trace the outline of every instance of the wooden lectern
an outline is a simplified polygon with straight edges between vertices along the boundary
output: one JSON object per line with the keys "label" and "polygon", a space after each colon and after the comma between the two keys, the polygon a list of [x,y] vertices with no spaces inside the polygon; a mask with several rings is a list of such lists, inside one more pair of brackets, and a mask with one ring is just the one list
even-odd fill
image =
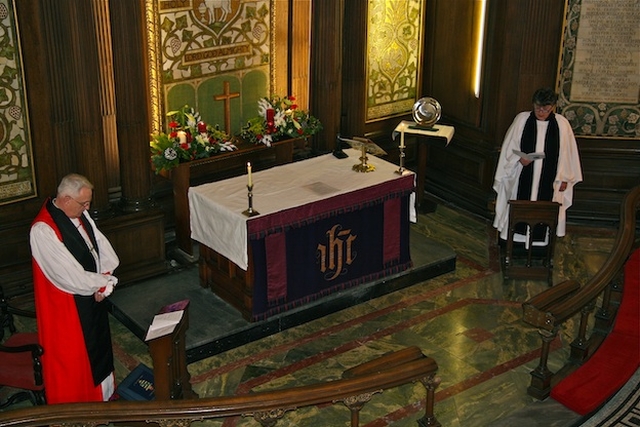
{"label": "wooden lectern", "polygon": [[[560,203],[545,201],[509,200],[509,224],[508,237],[506,243],[506,251],[502,259],[503,277],[508,280],[512,278],[535,279],[546,280],[549,286],[553,286],[553,260]],[[536,226],[547,232],[548,238],[548,245],[534,247],[533,236]],[[518,244],[513,241],[517,225],[526,225],[528,229],[527,236],[527,242]],[[515,262],[519,255],[524,262],[519,264]],[[539,265],[535,265],[534,260],[539,261]]]}
{"label": "wooden lectern", "polygon": [[177,310],[184,310],[182,317],[173,330],[168,334],[148,340],[149,350],[153,361],[155,400],[195,399],[199,396],[192,390],[190,382],[190,375],[187,369],[186,356],[186,332],[188,328],[188,309],[189,301],[185,300],[162,308],[159,314]]}

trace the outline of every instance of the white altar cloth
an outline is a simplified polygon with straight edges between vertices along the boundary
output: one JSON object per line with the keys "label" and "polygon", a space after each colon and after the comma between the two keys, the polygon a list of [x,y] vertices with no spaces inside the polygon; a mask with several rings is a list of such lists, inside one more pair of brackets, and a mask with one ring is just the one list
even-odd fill
{"label": "white altar cloth", "polygon": [[[353,165],[360,163],[360,150],[347,149],[348,158],[338,159],[331,154],[321,156],[260,171],[253,171],[253,209],[263,215],[272,214],[294,207],[362,189],[399,178],[398,166],[374,156],[368,155],[368,163],[376,167],[374,172],[363,173],[352,170]],[[246,271],[248,267],[248,256],[247,221],[252,220],[242,213],[248,208],[247,188],[248,180],[246,175],[189,188],[189,198],[191,237],[222,255]],[[414,199],[415,193],[412,193],[410,205],[410,222],[416,222],[416,215]],[[405,169],[403,175],[414,173]]]}

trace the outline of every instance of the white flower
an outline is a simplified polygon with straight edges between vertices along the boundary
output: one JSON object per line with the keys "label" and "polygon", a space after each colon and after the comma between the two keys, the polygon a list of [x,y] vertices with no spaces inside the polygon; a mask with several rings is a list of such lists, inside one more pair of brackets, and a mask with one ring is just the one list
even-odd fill
{"label": "white flower", "polygon": [[274,125],[279,128],[281,127],[285,127],[286,125],[286,119],[285,114],[281,111],[279,111],[275,114],[274,119]]}
{"label": "white flower", "polygon": [[197,123],[201,121],[200,115],[197,111],[196,113],[192,107],[190,112],[185,112],[186,121],[186,125],[191,128],[195,128],[197,125]]}
{"label": "white flower", "polygon": [[168,148],[164,150],[164,156],[167,160],[171,161],[176,159],[177,157],[177,153],[175,149],[171,147]]}
{"label": "white flower", "polygon": [[261,141],[264,144],[268,147],[271,147],[272,141],[272,135],[268,134],[264,135]]}
{"label": "white flower", "polygon": [[264,118],[266,118],[266,111],[269,109],[273,109],[273,106],[265,99],[263,98],[258,101],[258,114]]}

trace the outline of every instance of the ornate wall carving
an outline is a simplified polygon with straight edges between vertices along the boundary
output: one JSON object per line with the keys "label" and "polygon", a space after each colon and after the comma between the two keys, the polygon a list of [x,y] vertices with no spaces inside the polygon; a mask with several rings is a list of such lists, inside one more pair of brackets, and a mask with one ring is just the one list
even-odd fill
{"label": "ornate wall carving", "polygon": [[636,0],[617,0],[614,8],[611,3],[598,0],[567,0],[566,16],[558,81],[560,96],[558,104],[559,110],[571,123],[576,136],[640,139],[640,3]]}
{"label": "ornate wall carving", "polygon": [[199,111],[203,120],[211,124],[219,124],[223,129],[225,122],[225,102],[230,103],[231,119],[231,129],[224,129],[229,133],[236,133],[247,118],[256,115],[258,98],[271,94],[275,86],[276,59],[281,53],[276,54],[275,25],[277,0],[147,0],[147,29],[149,38],[152,115],[152,131],[157,132],[164,128],[166,112],[178,109],[187,104]]}
{"label": "ornate wall carving", "polygon": [[26,92],[26,85],[23,72],[21,48],[13,0],[0,0],[0,141],[0,205],[18,201],[37,196],[29,123]]}
{"label": "ornate wall carving", "polygon": [[421,73],[421,66],[423,39],[422,30],[424,2],[419,0],[410,0],[402,2],[383,0],[371,0],[368,5],[367,40],[367,121],[409,112],[417,99],[418,77]]}

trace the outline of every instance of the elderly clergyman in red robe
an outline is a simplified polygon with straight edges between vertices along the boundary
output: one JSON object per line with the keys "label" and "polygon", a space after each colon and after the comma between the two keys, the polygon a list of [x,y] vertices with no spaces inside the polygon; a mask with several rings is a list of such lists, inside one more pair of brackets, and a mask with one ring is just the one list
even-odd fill
{"label": "elderly clergyman in red robe", "polygon": [[95,223],[87,212],[92,199],[93,186],[83,175],[69,174],[60,181],[55,199],[47,199],[34,221],[30,231],[37,323],[40,342],[44,349],[42,360],[45,391],[47,404],[109,400],[115,390],[114,364],[107,307],[103,301],[113,290],[119,280],[111,274],[119,264],[119,259],[109,241],[97,228]]}

